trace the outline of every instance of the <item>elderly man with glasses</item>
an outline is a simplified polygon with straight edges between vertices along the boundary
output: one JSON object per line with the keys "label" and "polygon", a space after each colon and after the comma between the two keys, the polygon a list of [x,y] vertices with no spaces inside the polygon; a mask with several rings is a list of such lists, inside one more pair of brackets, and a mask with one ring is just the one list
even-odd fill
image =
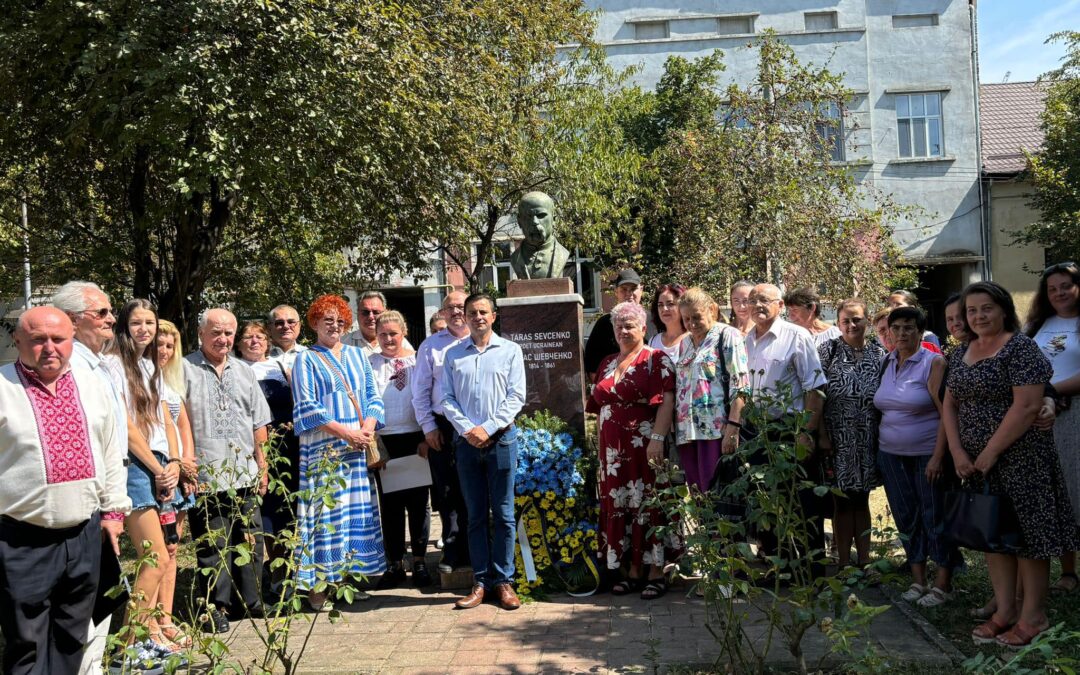
{"label": "elderly man with glasses", "polygon": [[[745,337],[753,400],[756,404],[766,406],[767,428],[755,430],[777,441],[809,447],[811,455],[801,462],[807,479],[816,483],[821,479],[816,440],[824,399],[823,391],[826,381],[813,339],[806,329],[779,318],[784,305],[779,288],[771,284],[757,284],[748,297],[754,327]],[[810,554],[818,559],[824,556],[824,535],[813,489],[800,489],[799,496],[806,527],[805,539],[810,551],[803,551],[801,546],[779,553],[792,561],[805,561]],[[778,423],[804,412],[810,413],[803,430],[796,439],[789,434],[793,424]],[[771,530],[757,533],[762,546],[769,555],[776,555],[777,543],[776,536]],[[815,560],[810,565],[815,577],[823,572],[823,566]],[[765,457],[757,457],[756,462],[765,463]]]}
{"label": "elderly man with glasses", "polygon": [[[70,281],[58,288],[52,297],[52,305],[66,314],[74,326],[74,338],[70,360],[71,368],[91,372],[112,397],[115,434],[119,446],[126,457],[128,432],[126,408],[120,391],[104,365],[104,349],[114,336],[113,328],[116,321],[110,299],[96,283],[82,281]],[[98,623],[91,623],[88,645],[85,650],[80,673],[101,672],[101,661],[106,648],[111,616],[107,616]],[[105,561],[108,568],[114,567],[110,561]]]}
{"label": "elderly man with glasses", "polygon": [[268,315],[268,324],[272,345],[269,357],[278,360],[287,372],[291,373],[297,355],[308,348],[297,341],[300,333],[300,322],[299,315],[296,309],[288,305],[282,304],[272,309]]}

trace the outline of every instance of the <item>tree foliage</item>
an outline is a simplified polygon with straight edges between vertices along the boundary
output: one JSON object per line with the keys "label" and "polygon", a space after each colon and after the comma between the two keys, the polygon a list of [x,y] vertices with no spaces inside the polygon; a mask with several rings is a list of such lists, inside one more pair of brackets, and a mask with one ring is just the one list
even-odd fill
{"label": "tree foliage", "polygon": [[899,252],[891,238],[891,227],[904,211],[869,186],[858,183],[847,167],[834,164],[820,130],[836,121],[825,113],[830,105],[841,108],[851,95],[836,73],[799,63],[790,47],[768,33],[746,48],[757,51],[759,62],[755,81],[715,90],[723,62],[718,56],[695,64],[671,58],[656,93],[645,99],[645,124],[637,117],[628,128],[649,130],[643,148],[653,147],[649,163],[656,176],[645,221],[661,224],[670,254],[663,255],[661,242],[650,243],[640,254],[649,277],[704,285],[725,295],[727,285],[741,278],[823,287],[831,298],[859,293],[867,297],[883,293]]}
{"label": "tree foliage", "polygon": [[[621,216],[611,199],[633,177],[633,162],[613,174],[610,164],[622,141],[604,130],[603,86],[576,78],[601,72],[595,54],[564,60],[557,45],[589,42],[593,23],[578,0],[556,0],[543,6],[488,0],[301,0],[285,3],[268,0],[26,1],[9,3],[0,23],[0,167],[5,175],[4,208],[25,193],[31,204],[31,245],[38,284],[89,276],[116,293],[151,298],[164,316],[187,325],[208,302],[231,301],[241,312],[265,308],[270,298],[302,304],[314,294],[431,267],[430,242],[463,251],[474,231],[468,227],[485,208],[505,211],[519,189],[534,186],[556,193],[573,243],[596,244],[596,228]],[[564,101],[587,101],[593,114],[574,117]]]}
{"label": "tree foliage", "polygon": [[1041,124],[1046,137],[1039,151],[1029,155],[1029,173],[1035,188],[1030,204],[1042,214],[1040,220],[1014,234],[1014,240],[1024,244],[1036,244],[1047,248],[1047,258],[1052,261],[1075,260],[1080,253],[1080,150],[1080,32],[1069,31],[1053,34],[1047,41],[1065,42],[1067,52],[1060,67],[1043,75],[1041,81],[1049,83]]}

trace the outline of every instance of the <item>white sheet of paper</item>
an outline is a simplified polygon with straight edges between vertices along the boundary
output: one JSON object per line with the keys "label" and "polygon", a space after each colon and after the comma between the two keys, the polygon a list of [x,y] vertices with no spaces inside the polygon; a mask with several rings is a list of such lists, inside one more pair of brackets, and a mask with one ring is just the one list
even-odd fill
{"label": "white sheet of paper", "polygon": [[404,457],[390,460],[381,471],[380,476],[383,492],[390,493],[416,487],[430,486],[432,482],[428,459],[417,455]]}

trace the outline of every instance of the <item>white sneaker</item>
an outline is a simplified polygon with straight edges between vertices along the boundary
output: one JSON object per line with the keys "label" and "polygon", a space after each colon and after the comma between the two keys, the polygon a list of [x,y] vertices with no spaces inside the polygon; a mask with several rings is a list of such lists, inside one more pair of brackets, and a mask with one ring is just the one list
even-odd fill
{"label": "white sneaker", "polygon": [[953,596],[951,593],[944,591],[936,587],[931,589],[917,601],[918,605],[925,608],[929,608],[941,606],[951,600]]}
{"label": "white sneaker", "polygon": [[915,583],[913,583],[909,586],[908,590],[901,594],[901,599],[907,602],[915,602],[919,600],[929,592],[929,587]]}

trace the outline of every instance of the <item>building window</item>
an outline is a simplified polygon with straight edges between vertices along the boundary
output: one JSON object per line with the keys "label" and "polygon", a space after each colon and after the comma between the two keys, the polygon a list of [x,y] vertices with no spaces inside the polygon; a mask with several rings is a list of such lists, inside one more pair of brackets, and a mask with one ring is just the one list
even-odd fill
{"label": "building window", "polygon": [[734,109],[727,104],[722,104],[717,111],[717,118],[723,126],[736,129],[749,129],[751,126],[744,109]]}
{"label": "building window", "polygon": [[507,282],[514,277],[510,263],[510,257],[515,247],[513,241],[494,241],[490,250],[490,259],[486,261],[482,270],[480,280],[482,287],[486,288],[491,286],[500,294],[505,294],[507,289]]}
{"label": "building window", "polygon": [[899,28],[930,27],[938,25],[938,14],[913,14],[911,15],[892,15],[893,28]]}
{"label": "building window", "polygon": [[804,14],[805,29],[808,31],[815,31],[835,29],[838,27],[838,14],[834,11],[829,12],[808,12]]}
{"label": "building window", "polygon": [[643,22],[635,23],[635,37],[639,40],[665,39],[670,36],[668,21],[652,21],[648,22]]}
{"label": "building window", "polygon": [[571,258],[574,268],[573,279],[575,290],[583,299],[583,307],[585,311],[599,311],[601,307],[601,298],[599,278],[599,272],[590,257],[582,257],[579,250],[575,249],[574,253]]}
{"label": "building window", "polygon": [[900,157],[939,157],[944,155],[942,133],[941,100],[940,91],[935,93],[896,95],[897,128]]}
{"label": "building window", "polygon": [[814,126],[818,142],[829,152],[830,158],[834,161],[844,161],[843,124],[842,109],[834,101],[820,104],[818,114],[815,119]]}
{"label": "building window", "polygon": [[749,34],[754,33],[754,16],[721,16],[716,19],[717,30],[717,34],[722,35]]}

